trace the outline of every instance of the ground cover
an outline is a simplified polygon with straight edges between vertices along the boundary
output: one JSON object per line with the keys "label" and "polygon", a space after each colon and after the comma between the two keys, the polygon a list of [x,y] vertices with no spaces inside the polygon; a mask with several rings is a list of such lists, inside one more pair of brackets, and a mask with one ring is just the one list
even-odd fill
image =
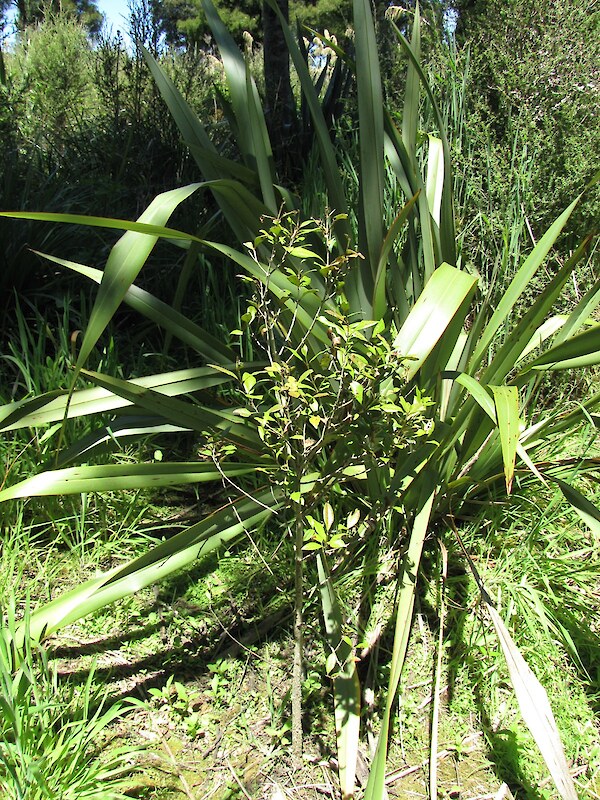
{"label": "ground cover", "polygon": [[[337,796],[335,733],[332,726],[330,683],[320,672],[322,653],[307,649],[304,685],[306,760],[300,773],[290,770],[290,680],[293,645],[291,630],[293,588],[289,573],[289,544],[269,541],[265,533],[260,544],[268,569],[252,547],[226,551],[211,559],[51,637],[45,645],[51,665],[56,669],[60,686],[82,687],[93,668],[93,687],[108,691],[109,704],[131,698],[136,704],[92,742],[102,758],[124,746],[133,748],[124,760],[127,796],[142,798],[301,798]],[[548,798],[557,796],[519,714],[504,665],[457,544],[450,553],[444,586],[443,667],[436,685],[436,641],[440,631],[440,563],[425,565],[394,729],[386,782],[391,797],[427,797],[433,697],[439,696],[438,782],[440,797],[495,797]],[[461,528],[487,586],[517,623],[514,635],[533,668],[550,690],[552,704],[581,797],[595,797],[600,787],[597,703],[600,662],[597,624],[586,630],[580,620],[599,618],[598,546],[556,496],[545,509],[538,498],[523,496],[518,512],[499,509],[492,519],[479,519]],[[32,603],[64,590],[86,576],[91,564],[75,543],[69,550],[55,533],[55,544],[28,536],[25,519],[20,527],[5,527],[2,552],[3,598],[29,596]],[[359,666],[362,675],[372,674],[373,705],[380,703],[389,664],[390,632],[386,628]],[[163,526],[168,519],[190,513],[190,497],[173,497],[160,510],[133,496],[148,527]],[[106,567],[112,547],[120,558],[140,547],[132,530],[122,529],[118,541],[95,543],[97,561]],[[30,568],[8,580],[14,545]],[[309,597],[306,624],[318,626],[318,600]],[[373,714],[363,744],[365,761],[378,725]],[[85,524],[97,531],[92,514]]]}
{"label": "ground cover", "polygon": [[[594,277],[563,316],[551,311],[578,264],[591,264],[592,235],[563,260],[553,251],[580,198],[576,198],[522,258],[494,296],[457,252],[450,150],[441,113],[419,62],[420,24],[416,13],[410,42],[395,30],[408,66],[401,131],[382,107],[375,33],[368,3],[355,0],[356,60],[345,59],[356,75],[359,171],[342,170],[313,76],[289,28],[282,27],[311,116],[327,193],[334,208],[306,218],[298,197],[280,184],[254,77],[209,2],[206,8],[223,60],[242,165],[224,157],[157,62],[146,53],[147,64],[208,182],[160,193],[136,222],[40,213],[30,219],[127,230],[111,251],[104,272],[49,254],[48,260],[100,284],[81,342],[69,337],[63,387],[31,378],[54,368],[39,340],[20,327],[21,346],[38,348],[34,358],[23,359],[14,343],[7,360],[28,392],[0,409],[6,453],[2,500],[7,596],[33,596],[36,610],[8,605],[2,642],[5,683],[3,761],[8,791],[36,800],[70,778],[63,757],[75,747],[79,759],[99,745],[113,786],[101,786],[89,769],[87,796],[157,795],[358,795],[371,800],[418,791],[449,795],[553,797],[548,773],[562,798],[593,792],[597,774],[594,719],[597,685],[597,457],[598,393],[569,372],[598,362],[600,285]],[[207,256],[243,272],[247,296],[225,337],[179,312],[192,270],[205,267]],[[177,358],[154,359],[158,374],[136,362],[127,370],[112,344],[98,352],[122,300],[166,330],[192,365],[183,371]],[[185,264],[172,307],[134,284],[159,238],[185,249]],[[217,242],[166,225],[178,206],[205,187],[212,191],[231,235]],[[114,707],[76,687],[62,698],[47,652],[67,685],[100,679]],[[424,138],[418,131],[422,87],[438,130]],[[36,576],[21,557],[26,547],[44,571]],[[141,739],[150,743],[143,754],[126,750]],[[549,688],[557,726],[545,693],[533,672]],[[553,272],[537,281],[549,256]],[[516,722],[522,714],[533,738]],[[128,343],[135,349],[145,326]]]}

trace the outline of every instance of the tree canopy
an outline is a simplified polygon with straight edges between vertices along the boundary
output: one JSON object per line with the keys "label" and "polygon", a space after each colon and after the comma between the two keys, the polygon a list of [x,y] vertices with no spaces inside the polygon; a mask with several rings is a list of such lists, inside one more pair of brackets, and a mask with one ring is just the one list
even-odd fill
{"label": "tree canopy", "polygon": [[75,16],[78,20],[82,22],[91,34],[98,34],[104,19],[94,0],[0,0],[0,20],[5,21],[7,13],[12,6],[16,9],[16,23],[21,30],[30,25],[40,22],[50,13],[62,13]]}
{"label": "tree canopy", "polygon": [[[151,9],[169,44],[181,45],[186,42],[201,42],[210,32],[200,0],[151,0]],[[325,29],[343,33],[348,26],[351,16],[351,0],[292,0],[289,4],[289,16],[291,23],[306,24],[321,31]],[[215,5],[226,27],[237,41],[241,43],[244,32],[250,33],[254,40],[262,43],[262,16],[263,4],[262,0],[216,0]]]}

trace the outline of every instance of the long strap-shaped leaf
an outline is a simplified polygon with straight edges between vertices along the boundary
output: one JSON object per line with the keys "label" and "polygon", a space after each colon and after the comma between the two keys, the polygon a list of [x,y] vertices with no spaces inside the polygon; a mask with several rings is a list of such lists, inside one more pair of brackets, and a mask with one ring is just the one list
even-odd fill
{"label": "long strap-shaped leaf", "polygon": [[506,662],[522,715],[546,763],[560,795],[563,800],[577,800],[577,793],[569,770],[560,736],[545,689],[529,667],[518,649],[498,612],[491,604],[486,602],[487,609],[495,628]]}
{"label": "long strap-shaped leaf", "polygon": [[577,800],[577,793],[569,770],[560,736],[545,689],[541,684],[524,659],[494,605],[472,560],[469,555],[455,526],[451,520],[451,526],[470,567],[481,594],[482,601],[485,605],[495,628],[522,715],[546,763],[560,795],[563,800]]}
{"label": "long strap-shaped leaf", "polygon": [[[394,342],[394,347],[398,352],[400,357],[412,359],[407,362],[407,378],[414,377],[441,338],[447,331],[451,322],[463,306],[469,302],[475,291],[477,279],[447,264],[442,264],[433,274],[402,327]],[[444,340],[444,346],[448,351],[449,356],[459,335],[463,320],[459,320],[461,326],[453,332],[454,341]]]}
{"label": "long strap-shaped leaf", "polygon": [[374,283],[373,298],[373,319],[378,320],[382,319],[388,308],[386,279],[388,272],[388,259],[391,253],[394,244],[404,227],[417,199],[418,195],[415,195],[408,201],[398,214],[389,229],[385,237],[379,259]]}
{"label": "long strap-shaped leaf", "polygon": [[[573,269],[586,252],[590,240],[585,240],[548,283],[525,314],[514,326],[495,354],[480,378],[482,383],[498,385],[504,382],[507,376],[514,368],[521,354],[528,348],[532,338],[548,315]],[[465,433],[461,446],[465,459],[471,458],[481,445],[486,432],[482,434],[479,424],[473,424],[473,404],[468,400],[459,408],[463,396],[458,392],[454,394],[450,410],[456,414],[453,429],[453,436],[455,441]],[[463,369],[472,374],[477,370],[479,362],[476,349],[472,356],[463,361]],[[532,374],[528,367],[524,367],[512,382],[520,387],[529,380]],[[474,328],[481,327],[477,319]],[[526,260],[521,269],[525,269],[527,265]],[[515,288],[524,290],[525,285]],[[518,298],[515,293],[515,303]]]}
{"label": "long strap-shaped leaf", "polygon": [[[456,374],[455,382],[465,387],[469,393],[497,427],[501,430],[504,423],[500,423],[500,416],[498,412],[498,405],[504,401],[505,407],[502,413],[512,418],[512,422],[505,426],[504,440],[500,431],[501,449],[505,473],[505,480],[508,492],[514,476],[515,462],[515,452],[519,455],[521,459],[540,482],[547,485],[547,481],[532,461],[520,439],[519,397],[517,387],[512,386],[504,387],[497,387],[491,386],[486,388],[474,378],[464,373]],[[483,441],[489,432],[489,426],[482,424],[479,439]],[[492,395],[488,394],[487,388],[491,391]],[[495,444],[492,440],[490,447]]]}
{"label": "long strap-shaped leaf", "polygon": [[[443,189],[441,201],[439,232],[440,236],[441,258],[451,264],[456,264],[456,241],[453,202],[454,191],[453,186],[451,152],[445,131],[446,126],[430,85],[420,63],[419,55],[394,24],[393,28],[409,59],[410,64],[418,76],[432,106],[443,148],[444,164],[444,170]],[[418,4],[415,13],[415,21],[418,21]]]}
{"label": "long strap-shaped leaf", "polygon": [[157,462],[153,463],[81,466],[43,472],[0,491],[0,502],[18,498],[76,494],[87,492],[100,492],[117,490],[138,489],[193,484],[220,480],[225,476],[229,478],[255,473],[258,468],[257,464],[228,463],[224,462],[217,469],[213,463],[195,462]]}
{"label": "long strap-shaped leaf", "polygon": [[99,609],[135,593],[212,552],[219,547],[235,540],[270,517],[280,507],[281,499],[268,490],[257,494],[254,500],[243,498],[215,512],[196,524],[177,534],[124,565],[86,582],[43,606],[32,615],[30,623],[30,635],[37,640],[51,634],[62,627]]}
{"label": "long strap-shaped leaf", "polygon": [[596,324],[591,328],[576,335],[551,348],[527,365],[530,369],[543,370],[558,370],[591,366],[600,363],[600,325]]}
{"label": "long strap-shaped leaf", "polygon": [[[367,296],[371,293],[376,274],[383,242],[384,132],[383,97],[375,29],[369,0],[354,0],[353,4],[355,37],[360,161],[360,196],[361,212],[359,216],[360,234],[364,239],[358,244],[366,261],[360,270]],[[371,308],[360,309],[367,320],[372,317]],[[367,268],[371,273],[367,283]],[[359,275],[359,270],[354,274]]]}
{"label": "long strap-shaped leaf", "polygon": [[597,544],[600,544],[600,510],[576,489],[568,483],[555,477],[551,479],[559,486],[565,498],[571,505],[584,523],[588,526],[593,533]]}
{"label": "long strap-shaped leaf", "polygon": [[[82,367],[122,301],[127,291],[136,278],[158,240],[158,236],[131,231],[127,231],[111,250],[96,299],[89,320],[76,364],[76,374]],[[159,195],[139,218],[139,222],[160,225],[165,224],[177,206],[199,188],[200,184],[194,184]]]}
{"label": "long strap-shaped leaf", "polygon": [[[59,391],[0,407],[0,430],[14,430],[26,427],[38,427],[62,420],[67,412],[67,418],[96,415],[126,407],[135,402],[117,395],[111,390],[99,388],[74,391],[68,404],[68,391]],[[132,380],[128,383],[141,388],[150,388],[168,397],[198,392],[232,380],[231,374],[216,370],[211,367],[204,367],[195,369],[175,371]],[[247,371],[251,371],[253,367],[263,367],[263,364],[238,365]],[[236,365],[224,365],[234,371]]]}
{"label": "long strap-shaped leaf", "polygon": [[406,655],[413,611],[417,579],[423,546],[428,529],[435,496],[435,489],[430,481],[426,481],[422,486],[423,495],[413,525],[407,553],[404,562],[398,601],[391,669],[385,708],[382,718],[378,742],[365,793],[365,800],[383,800],[387,795],[385,788],[385,778],[389,732],[392,708],[397,693]]}
{"label": "long strap-shaped leaf", "polygon": [[340,785],[343,800],[353,797],[355,788],[355,779],[359,740],[360,718],[360,689],[353,649],[344,636],[344,629],[342,615],[325,558],[318,553],[317,563],[324,624],[328,643],[335,658],[336,668],[334,679],[334,710],[338,756]]}
{"label": "long strap-shaped leaf", "polygon": [[[174,120],[178,127],[185,142],[210,152],[215,158],[219,158],[218,152],[195,113],[171,80],[162,70],[152,55],[146,48],[142,46],[142,54],[148,66],[158,88],[172,115]],[[203,170],[204,175],[208,180],[222,177],[218,164],[214,164],[212,172],[210,168],[204,169],[202,164],[198,164]]]}
{"label": "long strap-shaped leaf", "polygon": [[[420,79],[419,72],[416,66],[420,59],[420,21],[419,6],[417,2],[415,9],[414,21],[412,28],[410,48],[415,60],[409,60],[405,84],[402,123],[402,140],[411,171],[416,176],[419,172],[417,153],[417,132],[420,104]],[[424,193],[419,196],[418,207],[418,215],[420,230],[420,236],[419,247],[422,251],[424,280],[428,280],[437,265],[435,255],[434,238],[431,221],[430,205]]]}
{"label": "long strap-shaped leaf", "polygon": [[243,57],[230,34],[222,22],[211,0],[203,0],[202,4],[210,27],[222,57],[233,109],[236,119],[239,144],[246,164],[258,173],[264,203],[274,215],[278,211],[273,188],[274,178],[272,167],[272,152],[263,111],[256,86]]}
{"label": "long strap-shaped leaf", "polygon": [[[323,115],[323,111],[308,68],[292,32],[287,24],[275,0],[266,0],[277,15],[283,31],[287,47],[299,80],[302,91],[310,112],[321,162],[321,166],[331,209],[339,215],[347,215],[348,209],[342,180],[328,126]],[[351,229],[346,219],[340,219],[335,226],[335,231],[341,250],[345,251],[352,239]]]}
{"label": "long strap-shaped leaf", "polygon": [[[303,337],[310,330],[319,343],[329,345],[329,340],[325,326],[315,322],[326,306],[331,307],[331,301],[323,299],[312,287],[308,289],[293,283],[278,269],[271,270],[265,265],[257,262],[249,256],[228,246],[215,243],[211,243],[212,248],[221,252],[229,257],[251,275],[265,284],[268,288],[289,310],[301,328],[300,337]],[[290,332],[296,337],[296,332]]]}
{"label": "long strap-shaped leaf", "polygon": [[510,495],[514,476],[516,455],[519,441],[519,398],[517,386],[491,386],[490,388],[493,394],[502,452],[507,493]]}
{"label": "long strap-shaped leaf", "polygon": [[218,430],[223,438],[251,451],[260,452],[264,449],[255,427],[243,419],[228,411],[198,405],[175,398],[168,397],[149,388],[141,387],[131,382],[94,372],[84,371],[85,375],[96,384],[150,412],[161,416],[169,422],[201,432],[209,430]]}
{"label": "long strap-shaped leaf", "polygon": [[[225,175],[231,175],[230,162],[220,156],[194,112],[170,79],[147,51],[143,49],[143,54],[161,94],[186,143],[190,146],[193,155],[205,178],[210,181],[217,181]],[[240,207],[237,203],[231,204],[227,198],[217,197],[217,202],[229,225],[241,243],[248,238],[248,231],[239,218]],[[254,181],[258,184],[258,175]]]}
{"label": "long strap-shaped leaf", "polygon": [[[474,369],[480,364],[496,334],[508,317],[519,298],[529,285],[533,277],[545,259],[568,220],[579,200],[578,197],[548,229],[520,268],[504,293],[496,309],[482,334],[472,355],[471,364]],[[490,380],[498,380],[494,375]]]}
{"label": "long strap-shaped leaf", "polygon": [[187,432],[191,429],[181,426],[174,425],[155,415],[137,413],[133,414],[124,413],[120,417],[80,438],[67,448],[62,448],[59,453],[53,456],[52,464],[46,464],[43,468],[50,467],[56,469],[64,468],[101,454],[118,450],[123,439],[140,439],[164,433],[174,433]]}
{"label": "long strap-shaped leaf", "polygon": [[[132,284],[127,291],[123,299],[126,304],[167,331],[202,355],[207,360],[225,365],[235,363],[235,353],[224,343],[150,293]],[[42,257],[87,277],[99,284],[102,280],[103,272],[97,269],[42,253],[37,253]]]}
{"label": "long strap-shaped leaf", "polygon": [[[512,370],[520,355],[528,345],[532,336],[549,314],[575,267],[586,252],[590,240],[585,240],[565,262],[553,277],[544,287],[531,306],[512,328],[499,348],[483,375],[484,382],[495,383],[501,383]],[[522,383],[524,378],[520,377],[517,382]],[[527,370],[521,369],[521,376]],[[472,370],[472,361],[468,368]]]}

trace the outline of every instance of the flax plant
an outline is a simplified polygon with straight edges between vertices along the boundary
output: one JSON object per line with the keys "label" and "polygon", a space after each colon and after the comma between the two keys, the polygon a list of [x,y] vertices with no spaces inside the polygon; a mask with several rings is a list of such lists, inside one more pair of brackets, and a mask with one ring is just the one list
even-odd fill
{"label": "flax plant", "polygon": [[[25,214],[27,218],[125,230],[102,271],[54,256],[47,257],[100,285],[78,356],[73,379],[83,376],[94,388],[50,393],[0,407],[0,426],[5,431],[38,426],[85,414],[114,416],[111,422],[59,457],[55,469],[48,469],[1,491],[0,499],[222,481],[232,491],[229,503],[141,556],[93,579],[36,610],[31,619],[31,636],[42,637],[189,564],[269,520],[287,531],[299,510],[298,494],[280,479],[282,467],[260,428],[270,406],[251,396],[253,383],[264,381],[269,347],[252,363],[242,363],[239,351],[134,284],[159,237],[194,254],[195,249],[223,259],[263,289],[256,313],[264,313],[265,303],[277,306],[274,348],[285,347],[287,394],[309,368],[312,381],[336,384],[330,373],[332,338],[364,326],[355,364],[355,391],[349,383],[346,427],[320,442],[309,484],[320,486],[318,526],[311,523],[323,607],[324,628],[337,664],[335,675],[355,687],[355,639],[350,634],[337,584],[341,570],[358,568],[365,542],[376,543],[384,530],[392,532],[396,550],[396,619],[389,683],[365,797],[383,798],[392,713],[407,649],[422,553],[433,531],[443,535],[470,504],[510,497],[514,485],[557,485],[584,522],[598,532],[600,511],[569,482],[577,474],[598,472],[598,459],[547,459],[547,444],[594,416],[600,397],[596,394],[567,409],[546,409],[537,402],[540,379],[548,371],[582,369],[600,362],[600,326],[592,320],[600,299],[600,283],[596,281],[569,316],[552,316],[553,305],[591,244],[590,236],[565,260],[518,319],[514,311],[553,249],[579,197],[560,215],[520,265],[495,308],[479,294],[477,277],[457,266],[451,161],[441,115],[420,64],[420,23],[417,9],[409,42],[396,30],[407,64],[402,123],[399,129],[383,103],[374,25],[368,0],[354,0],[355,58],[348,59],[357,87],[360,192],[354,228],[335,150],[305,58],[281,19],[291,59],[307,105],[333,222],[327,237],[309,230],[301,244],[264,232],[289,213],[299,215],[300,199],[279,183],[258,90],[242,56],[208,0],[205,10],[222,58],[229,91],[229,111],[240,160],[223,158],[181,95],[148,54],[147,63],[205,180],[158,196],[136,222],[73,215]],[[94,346],[122,302],[153,321],[196,353],[197,368],[128,380],[84,368]],[[524,716],[563,798],[576,798],[574,787],[544,690],[525,665],[482,584],[481,593],[504,652]],[[218,457],[189,462],[97,465],[91,463],[108,440],[166,430],[192,430],[207,443],[218,443]],[[350,436],[366,413],[357,363],[367,375],[375,366],[368,361],[373,354],[373,341],[388,353],[383,362],[388,374],[378,374],[377,402],[388,432],[413,412],[424,419],[420,434],[397,438],[392,448],[383,447],[381,436]],[[209,189],[230,229],[229,243],[218,242],[168,227],[169,217],[193,192]],[[356,691],[334,691],[343,796],[352,795],[360,724]],[[404,196],[391,224],[385,225],[385,175],[393,175]],[[419,134],[419,105],[424,91],[440,132],[439,137]],[[209,387],[231,387],[229,405],[208,405],[201,393]],[[342,530],[345,559],[330,542]],[[340,271],[332,292],[329,265]]]}

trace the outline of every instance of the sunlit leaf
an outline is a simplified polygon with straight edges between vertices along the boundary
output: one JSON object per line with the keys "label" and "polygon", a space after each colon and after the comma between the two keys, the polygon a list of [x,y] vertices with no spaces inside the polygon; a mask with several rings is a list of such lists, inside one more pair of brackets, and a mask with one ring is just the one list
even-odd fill
{"label": "sunlit leaf", "polygon": [[544,759],[560,795],[563,800],[577,800],[577,793],[569,770],[560,736],[545,689],[528,666],[514,642],[497,610],[491,604],[485,603],[495,628],[508,668],[509,673],[522,715]]}
{"label": "sunlit leaf", "polygon": [[331,663],[337,667],[334,677],[334,710],[339,769],[340,786],[343,799],[347,800],[354,796],[356,768],[358,754],[360,719],[360,687],[354,657],[353,649],[344,636],[344,624],[339,604],[324,556],[317,554],[317,562],[324,624],[330,651]]}
{"label": "sunlit leaf", "polygon": [[445,332],[456,314],[473,295],[477,282],[475,278],[447,264],[442,264],[433,274],[394,341],[394,347],[401,357],[408,359],[406,370],[408,379],[416,374]]}
{"label": "sunlit leaf", "polygon": [[520,432],[519,403],[518,389],[514,386],[491,386],[496,412],[497,423],[500,435],[507,493],[510,494],[514,475],[516,455]]}
{"label": "sunlit leaf", "polygon": [[557,370],[587,367],[600,363],[600,324],[594,326],[551,348],[528,364],[528,368],[539,370]]}
{"label": "sunlit leaf", "polygon": [[84,492],[99,492],[115,490],[138,489],[182,485],[212,481],[219,481],[223,476],[232,477],[240,476],[256,472],[257,465],[232,464],[220,463],[218,469],[213,463],[191,462],[161,462],[151,463],[91,466],[82,466],[48,471],[27,479],[0,491],[0,502],[22,497],[78,494]]}

